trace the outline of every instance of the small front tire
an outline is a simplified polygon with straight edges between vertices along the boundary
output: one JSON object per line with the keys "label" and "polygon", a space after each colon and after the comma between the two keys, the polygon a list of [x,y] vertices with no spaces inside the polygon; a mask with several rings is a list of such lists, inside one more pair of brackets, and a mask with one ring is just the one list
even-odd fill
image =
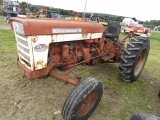
{"label": "small front tire", "polygon": [[67,98],[64,104],[62,111],[62,113],[64,120],[87,120],[92,114],[94,112],[100,101],[103,93],[103,86],[102,82],[98,79],[93,77],[89,77],[83,81],[78,85],[74,88]]}
{"label": "small front tire", "polygon": [[140,113],[136,113],[132,115],[130,119],[131,120],[160,120],[160,117],[158,117],[152,114]]}

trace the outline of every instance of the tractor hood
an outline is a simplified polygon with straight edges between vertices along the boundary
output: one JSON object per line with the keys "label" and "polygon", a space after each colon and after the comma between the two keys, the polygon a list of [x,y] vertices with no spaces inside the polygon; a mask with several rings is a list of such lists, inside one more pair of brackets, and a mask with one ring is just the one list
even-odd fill
{"label": "tractor hood", "polygon": [[63,34],[70,34],[87,33],[103,33],[105,29],[106,28],[102,25],[96,22],[90,21],[82,21],[58,19],[42,18],[11,18],[10,21],[11,28],[16,32],[27,36],[38,35],[46,35]]}

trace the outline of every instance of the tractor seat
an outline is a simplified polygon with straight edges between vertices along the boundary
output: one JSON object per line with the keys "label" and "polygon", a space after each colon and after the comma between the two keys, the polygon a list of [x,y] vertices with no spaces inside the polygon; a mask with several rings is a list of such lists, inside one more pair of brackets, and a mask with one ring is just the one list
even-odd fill
{"label": "tractor seat", "polygon": [[121,28],[120,24],[116,23],[109,23],[109,24],[105,32],[105,37],[110,39],[113,40],[117,40],[119,37],[120,32]]}

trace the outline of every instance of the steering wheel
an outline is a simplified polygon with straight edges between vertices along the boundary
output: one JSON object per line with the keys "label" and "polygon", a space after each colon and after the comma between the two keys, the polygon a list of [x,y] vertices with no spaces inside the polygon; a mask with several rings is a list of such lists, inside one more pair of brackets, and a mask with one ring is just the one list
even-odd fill
{"label": "steering wheel", "polygon": [[103,25],[104,26],[108,26],[109,25],[109,21],[105,18],[101,16],[94,16],[96,15],[90,17],[91,22],[92,21],[95,21]]}

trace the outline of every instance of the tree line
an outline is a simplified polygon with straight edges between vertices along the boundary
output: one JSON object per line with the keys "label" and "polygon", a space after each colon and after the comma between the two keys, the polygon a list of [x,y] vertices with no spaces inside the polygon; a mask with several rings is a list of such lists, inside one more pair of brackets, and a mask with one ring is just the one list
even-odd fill
{"label": "tree line", "polygon": [[[41,7],[46,8],[51,11],[56,11],[62,15],[69,16],[74,16],[83,17],[84,12],[83,14],[83,12],[78,12],[71,10],[67,10],[59,8],[56,8],[39,5],[36,5],[37,12]],[[105,14],[98,13],[94,13],[94,15],[98,15],[102,16],[108,20],[117,21],[121,22],[124,18],[125,17],[120,16],[116,16]],[[22,2],[20,3],[20,7],[25,13],[25,8],[27,8],[27,3],[26,2]],[[87,13],[86,12],[85,17],[90,18],[90,17],[92,13]],[[28,8],[33,5],[29,4],[28,3]]]}
{"label": "tree line", "polygon": [[[53,11],[57,11],[59,14],[67,16],[74,16],[83,17],[83,12],[78,12],[71,10],[67,10],[59,8],[55,8],[46,6],[36,5],[37,10],[38,12],[39,8],[44,7],[42,8],[47,8],[49,10]],[[122,22],[125,17],[123,16],[118,16],[112,15],[101,13],[94,13],[94,15],[98,15],[102,16],[108,20],[113,21]],[[149,25],[152,26],[156,26],[160,25],[160,20],[152,20],[148,21],[139,21],[139,23],[145,25],[145,26]],[[26,2],[21,2],[20,5],[20,7],[24,13],[25,11],[25,9],[30,7],[31,5],[32,4],[28,4],[28,6]],[[90,18],[90,17],[92,13],[87,13],[86,12],[85,17]],[[0,4],[2,4],[3,0],[0,0]]]}

